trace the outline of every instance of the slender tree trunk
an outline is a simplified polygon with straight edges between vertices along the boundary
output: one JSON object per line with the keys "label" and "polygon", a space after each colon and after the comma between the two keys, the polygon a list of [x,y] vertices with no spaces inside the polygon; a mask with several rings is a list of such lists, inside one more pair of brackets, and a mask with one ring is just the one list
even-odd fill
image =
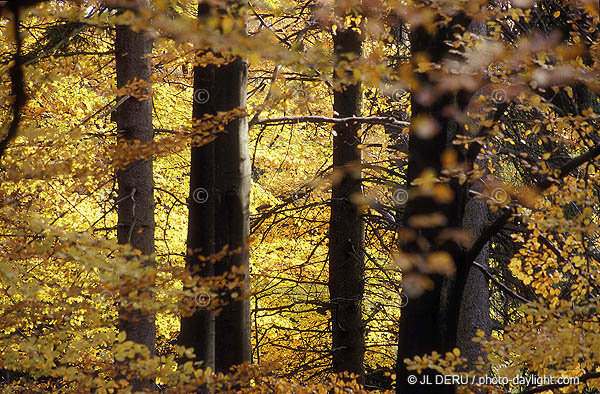
{"label": "slender tree trunk", "polygon": [[[152,158],[131,162],[125,169],[118,171],[118,222],[117,231],[118,243],[129,244],[147,257],[155,252],[154,239],[155,223],[154,219],[153,172]],[[122,88],[135,79],[140,80],[149,80],[151,73],[150,60],[147,56],[152,52],[152,40],[142,32],[134,32],[125,26],[117,26],[115,43],[117,87]],[[116,112],[117,127],[120,132],[119,144],[125,145],[134,141],[149,142],[153,139],[152,116],[152,99],[141,100],[131,97],[122,104]],[[127,339],[146,346],[152,356],[155,352],[155,340],[156,332],[154,315],[144,314],[138,310],[119,310],[119,328],[126,333]],[[152,387],[154,382],[144,382],[132,381],[134,390]]]}
{"label": "slender tree trunk", "polygon": [[[251,353],[250,332],[251,334],[249,286],[248,282],[249,254],[247,242],[249,229],[250,162],[248,148],[248,129],[247,118],[243,117],[226,124],[224,132],[220,133],[215,142],[216,170],[216,191],[217,195],[215,233],[218,251],[227,244],[231,252],[215,265],[215,274],[219,275],[236,269],[239,280],[245,280],[240,285],[223,295],[227,304],[215,318],[216,334],[216,350],[215,365],[217,371],[226,371],[232,366],[250,361]],[[215,86],[217,110],[223,111],[246,106],[247,78],[247,62],[239,57],[232,62],[218,68],[216,81],[220,82]]]}
{"label": "slender tree trunk", "polygon": [[[333,185],[329,234],[329,289],[332,308],[333,364],[333,372],[338,373],[346,371],[357,374],[361,382],[364,378],[364,356],[365,352],[364,329],[362,318],[362,302],[364,290],[364,225],[357,199],[362,195],[361,184],[361,152],[358,148],[360,141],[360,124],[349,122],[333,126],[336,133],[333,142],[333,162],[334,170],[342,174],[341,180]],[[341,117],[361,116],[362,89],[360,83],[354,84],[343,84],[340,90],[334,90],[334,111]],[[338,30],[333,37],[336,60],[344,62],[362,55],[362,36],[354,29]]]}

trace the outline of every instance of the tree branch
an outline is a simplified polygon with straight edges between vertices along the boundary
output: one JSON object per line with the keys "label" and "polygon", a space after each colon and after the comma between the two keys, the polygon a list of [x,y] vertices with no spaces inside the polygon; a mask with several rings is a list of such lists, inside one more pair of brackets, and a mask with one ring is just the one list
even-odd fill
{"label": "tree branch", "polygon": [[335,124],[342,123],[349,123],[384,124],[400,127],[407,127],[410,123],[405,121],[400,121],[392,117],[356,117],[336,118],[321,116],[289,116],[285,117],[281,117],[258,120],[253,124],[261,124],[278,125],[300,123],[331,123]]}
{"label": "tree branch", "polygon": [[503,283],[498,280],[483,266],[475,261],[472,261],[470,264],[477,268],[489,279],[501,289],[508,294],[512,296],[522,302],[527,303],[532,303],[532,301],[518,294],[509,288]]}
{"label": "tree branch", "polygon": [[[543,193],[543,192],[560,179],[565,177],[581,165],[586,163],[594,159],[600,155],[600,145],[598,145],[587,152],[571,160],[561,168],[556,179],[555,178],[547,177],[536,185],[539,194]],[[489,226],[481,234],[471,248],[465,254],[467,261],[472,262],[479,254],[485,245],[504,225],[512,217],[514,208],[509,208]]]}
{"label": "tree branch", "polygon": [[473,245],[465,254],[466,261],[473,263],[483,248],[489,241],[506,223],[513,215],[512,209],[507,209],[502,215],[498,217],[495,221],[482,232]]}
{"label": "tree branch", "polygon": [[[265,106],[269,99],[272,97],[273,87],[277,79],[282,66],[278,64],[273,70],[268,92],[262,104],[259,108],[257,112],[248,124],[249,129],[253,127],[259,120],[260,115],[264,109]],[[255,13],[257,16],[259,14]]]}

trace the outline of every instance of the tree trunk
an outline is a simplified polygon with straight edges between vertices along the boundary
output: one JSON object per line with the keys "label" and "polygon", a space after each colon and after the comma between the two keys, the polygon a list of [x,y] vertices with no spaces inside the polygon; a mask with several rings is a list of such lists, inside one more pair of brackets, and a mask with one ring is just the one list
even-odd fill
{"label": "tree trunk", "polygon": [[[249,285],[248,281],[249,255],[247,240],[249,233],[250,164],[248,149],[248,134],[247,117],[230,121],[211,143],[192,149],[190,184],[190,215],[188,229],[188,265],[197,270],[200,276],[222,275],[236,270],[236,280],[241,280],[240,285],[219,295],[226,304],[217,314],[207,309],[200,309],[191,317],[182,319],[180,338],[182,344],[193,347],[198,358],[218,371],[226,372],[233,366],[248,362],[251,358]],[[212,65],[194,68],[194,118],[246,106],[248,62],[238,57],[228,64],[219,66]],[[206,256],[219,252],[227,246],[228,254],[216,263],[202,263],[197,257],[201,255]],[[211,8],[206,4],[199,4],[198,17],[212,17]],[[242,3],[230,2],[235,6]]]}
{"label": "tree trunk", "polygon": [[[486,358],[480,343],[472,341],[479,329],[483,330],[489,337],[491,333],[492,322],[490,314],[489,281],[481,271],[472,265],[470,261],[465,261],[464,265],[468,267],[466,271],[466,280],[459,304],[459,311],[456,342],[462,356],[467,359],[467,368],[471,370],[475,369],[479,357]],[[463,222],[463,227],[471,233],[473,241],[477,239],[488,224],[488,207],[485,201],[472,197],[466,204]],[[473,20],[469,26],[468,31],[475,33],[482,37],[487,36],[487,26],[485,21]],[[476,263],[489,269],[489,248],[487,243],[475,259]],[[481,193],[484,191],[484,185],[481,181],[477,181],[469,188]],[[475,160],[480,168],[486,168],[486,163],[482,160]],[[477,387],[470,388],[477,393]],[[473,97],[478,97],[479,93],[475,93]]]}
{"label": "tree trunk", "polygon": [[[362,194],[361,185],[361,151],[357,148],[360,143],[360,124],[350,122],[333,126],[336,133],[333,140],[333,170],[342,174],[341,181],[334,183],[332,189],[331,210],[329,234],[329,289],[331,302],[333,349],[333,372],[338,373],[346,371],[356,374],[362,383],[364,376],[364,356],[365,352],[364,329],[362,318],[362,302],[364,290],[364,225],[358,201]],[[354,84],[343,84],[341,90],[334,90],[334,111],[341,117],[361,116],[362,89],[360,83]],[[355,29],[338,30],[333,39],[336,60],[344,62],[362,55],[362,38]]]}
{"label": "tree trunk", "polygon": [[[245,281],[222,296],[227,303],[215,318],[216,332],[216,350],[215,365],[217,371],[226,371],[232,366],[250,361],[251,354],[250,331],[250,305],[248,277],[249,253],[247,242],[249,230],[250,162],[248,148],[248,129],[247,118],[243,117],[230,122],[218,136],[215,142],[216,172],[216,210],[215,235],[217,243],[216,247],[219,251],[227,244],[231,252],[215,265],[215,274],[219,275],[237,269],[238,278]],[[218,111],[226,111],[246,106],[247,78],[247,62],[239,57],[232,62],[218,68],[216,72],[215,98]]]}
{"label": "tree trunk", "polygon": [[[428,193],[425,188],[412,184],[415,180],[429,173],[432,180],[442,174],[442,154],[448,149],[456,150],[450,143],[456,133],[458,125],[448,114],[447,108],[456,103],[457,94],[451,93],[437,93],[428,101],[426,97],[428,92],[434,92],[436,81],[432,79],[429,72],[415,74],[419,84],[411,91],[411,120],[409,140],[409,158],[407,184],[410,188],[405,211],[405,226],[401,231],[399,249],[416,260],[421,259],[426,260],[430,253],[445,252],[456,262],[456,277],[448,279],[439,273],[427,274],[432,283],[432,289],[423,289],[422,294],[408,292],[408,304],[402,309],[399,327],[399,343],[397,363],[397,393],[408,394],[449,394],[455,392],[452,385],[434,385],[437,372],[427,369],[420,375],[406,369],[404,359],[437,351],[442,353],[451,349],[455,343],[459,309],[453,304],[456,286],[452,285],[450,294],[443,291],[448,281],[456,279],[458,288],[463,282],[465,267],[460,260],[460,248],[455,243],[447,241],[440,242],[439,235],[445,229],[462,227],[466,188],[455,182],[450,183],[454,196],[453,201],[436,201],[432,193]],[[452,22],[431,34],[423,26],[415,27],[410,36],[412,56],[415,64],[419,54],[424,55],[432,62],[439,63],[450,56],[446,41],[451,40],[456,24],[466,26],[464,15],[457,15]],[[444,219],[430,224],[423,223],[435,217]],[[405,292],[407,280],[410,274],[405,272],[403,280]],[[430,384],[419,384],[422,378],[429,379]],[[416,383],[412,381],[415,377],[420,381]]]}
{"label": "tree trunk", "polygon": [[[215,226],[216,204],[217,197],[215,183],[215,172],[216,160],[214,143],[210,143],[200,146],[192,146],[191,151],[190,174],[189,211],[186,264],[190,270],[201,277],[210,277],[214,275],[214,267],[211,261],[201,261],[200,256],[207,257],[215,254]],[[215,368],[215,319],[213,311],[207,307],[210,301],[207,294],[196,294],[197,309],[192,316],[182,318],[179,339],[181,345],[193,348],[198,361],[203,361],[203,367]],[[215,99],[210,97],[210,92],[214,92],[216,84],[216,65],[194,67],[194,86],[193,119],[199,119],[208,114],[216,114]]]}
{"label": "tree trunk", "polygon": [[[230,252],[215,265],[215,275],[221,275],[225,273],[235,274],[240,284],[222,295],[226,304],[216,317],[215,321],[216,333],[215,347],[216,351],[215,364],[217,371],[227,371],[233,366],[251,361],[251,335],[248,238],[250,229],[249,210],[251,167],[248,148],[248,124],[247,117],[240,117],[228,123],[215,141],[216,171],[216,195],[217,193],[215,232],[217,252],[227,245]],[[237,57],[231,62],[219,67],[216,72],[215,97],[217,111],[226,111],[246,107],[247,91],[248,65],[245,59]],[[228,10],[245,20],[244,8],[248,3],[244,0],[230,0]]]}
{"label": "tree trunk", "polygon": [[[214,275],[214,266],[212,262],[206,261],[201,261],[200,256],[205,257],[212,255],[216,252],[215,226],[217,197],[215,180],[216,176],[215,172],[216,168],[215,143],[210,143],[196,147],[192,142],[190,166],[190,188],[188,201],[189,207],[186,264],[190,270],[201,277],[210,277]],[[215,319],[214,312],[208,308],[210,301],[209,294],[196,294],[198,308],[191,317],[182,317],[179,343],[184,346],[193,348],[198,361],[202,361],[204,367],[215,368]],[[217,111],[215,97],[211,97],[211,93],[215,94],[217,66],[212,65],[194,67],[193,105],[192,118],[198,120],[209,114],[216,115]],[[206,4],[198,4],[198,18],[202,19],[210,14],[210,7]]]}
{"label": "tree trunk", "polygon": [[[457,333],[457,345],[461,351],[461,355],[467,359],[469,369],[475,369],[478,357],[485,357],[480,344],[472,341],[479,329],[483,330],[488,336],[491,332],[491,324],[488,280],[482,272],[474,266],[470,265],[466,282],[463,292],[460,308]],[[474,240],[479,236],[488,223],[488,208],[486,202],[473,197],[466,205],[464,221],[464,228],[470,231]],[[489,268],[489,254],[487,244],[474,261],[484,267]]]}
{"label": "tree trunk", "polygon": [[[146,256],[152,255],[155,250],[154,241],[155,223],[154,219],[153,172],[152,158],[131,162],[125,169],[118,171],[118,222],[117,231],[118,243],[129,244]],[[134,32],[126,26],[117,26],[115,44],[117,87],[122,88],[133,80],[149,80],[151,73],[150,59],[146,56],[152,52],[152,40],[142,32]],[[118,130],[120,131],[119,144],[126,146],[133,141],[149,142],[153,139],[152,116],[152,99],[141,101],[131,96],[116,110],[116,119]],[[119,310],[119,328],[126,333],[127,339],[146,346],[150,350],[150,354],[154,356],[156,331],[154,315],[144,314],[138,310]],[[132,381],[134,391],[143,388],[148,388],[154,385],[151,381],[142,382]]]}

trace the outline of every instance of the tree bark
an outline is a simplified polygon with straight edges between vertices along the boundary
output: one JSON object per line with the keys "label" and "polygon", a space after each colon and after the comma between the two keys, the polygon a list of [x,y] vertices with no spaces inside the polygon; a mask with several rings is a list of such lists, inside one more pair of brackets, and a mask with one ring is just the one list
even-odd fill
{"label": "tree bark", "polygon": [[[217,313],[207,309],[200,309],[190,317],[182,319],[180,338],[182,344],[193,347],[197,356],[208,366],[222,372],[227,372],[233,366],[248,362],[251,358],[249,285],[248,281],[249,255],[247,240],[249,232],[250,162],[248,150],[248,126],[246,116],[227,123],[212,143],[192,148],[190,184],[190,215],[188,229],[188,255],[187,264],[202,276],[222,275],[237,272],[235,280],[241,281],[239,285],[219,295],[226,304]],[[194,68],[194,102],[193,117],[199,119],[204,115],[246,107],[248,65],[244,59],[237,57],[233,61],[221,66],[212,65]],[[202,263],[197,257],[201,255],[206,256],[222,251],[227,246],[228,254],[216,263]],[[208,4],[199,4],[198,17],[215,17]],[[232,7],[238,7],[244,3],[231,1]]]}
{"label": "tree bark", "polygon": [[[154,215],[154,201],[153,162],[151,158],[131,163],[117,173],[118,185],[118,217],[117,236],[119,244],[129,244],[147,257],[155,252],[154,237],[155,226]],[[151,73],[150,59],[146,56],[152,52],[152,41],[144,32],[133,32],[128,26],[117,26],[115,43],[117,87],[122,88],[133,80],[149,80]],[[125,150],[131,141],[149,142],[153,139],[152,116],[152,99],[142,100],[130,97],[116,111],[116,121],[120,136],[118,142]],[[155,316],[138,310],[121,310],[119,312],[119,328],[126,333],[127,339],[146,346],[149,350],[151,355],[155,355],[155,339],[156,333]],[[150,381],[132,381],[134,391],[143,388],[151,388],[154,384]]]}
{"label": "tree bark", "polygon": [[[439,237],[442,230],[462,227],[466,188],[453,181],[449,184],[454,194],[454,200],[447,202],[436,201],[432,194],[423,191],[412,183],[428,172],[434,177],[440,177],[442,169],[441,157],[446,149],[456,149],[450,144],[458,128],[457,122],[447,114],[449,108],[457,103],[457,93],[436,93],[428,100],[426,96],[436,91],[436,82],[430,72],[416,73],[417,85],[411,90],[411,123],[409,131],[409,158],[407,184],[410,188],[400,240],[399,249],[413,258],[426,260],[431,252],[447,252],[456,263],[456,276],[449,279],[440,274],[427,274],[433,283],[431,289],[423,289],[422,294],[408,294],[408,302],[402,310],[399,326],[399,342],[397,364],[397,393],[408,394],[452,394],[455,388],[450,385],[433,385],[437,372],[427,369],[419,376],[413,371],[408,371],[404,359],[437,351],[442,353],[451,350],[456,341],[458,310],[455,304],[456,298],[461,296],[455,291],[464,283],[465,269],[458,245],[448,241],[441,242]],[[431,33],[421,26],[415,27],[410,36],[412,59],[415,68],[419,54],[438,64],[450,56],[446,41],[451,40],[456,25],[467,26],[466,18],[460,13],[451,23]],[[419,219],[441,217],[444,221],[434,225],[423,225]],[[443,292],[448,280],[457,280],[450,293]],[[419,383],[424,376],[432,385]],[[416,376],[419,381],[415,384],[411,380]],[[459,106],[467,104],[458,102]],[[456,156],[461,157],[460,151]]]}
{"label": "tree bark", "polygon": [[[217,198],[215,180],[216,159],[214,142],[199,146],[192,146],[191,151],[190,172],[189,211],[186,264],[192,272],[201,277],[210,277],[214,275],[214,267],[212,262],[200,259],[200,257],[208,257],[214,254],[216,241],[215,237],[216,203]],[[198,309],[190,316],[181,318],[181,328],[179,339],[181,345],[193,348],[197,359],[203,362],[203,367],[215,368],[215,319],[214,312],[208,308],[210,300],[201,297],[208,297],[209,293],[196,295]],[[216,65],[194,67],[194,84],[193,119],[199,119],[208,114],[216,114],[215,100],[204,92],[214,92],[216,84]]]}
{"label": "tree bark", "polygon": [[[249,209],[251,166],[248,148],[248,117],[242,117],[229,122],[215,140],[216,208],[215,235],[217,252],[227,246],[230,252],[215,265],[215,275],[235,272],[239,285],[221,295],[226,304],[215,318],[216,335],[215,344],[215,366],[217,371],[227,371],[233,366],[251,361],[251,335],[249,269],[249,257],[248,238],[250,229]],[[230,63],[221,66],[216,70],[215,104],[218,111],[229,111],[240,107],[246,108],[248,65],[246,60],[236,56]],[[245,20],[244,7],[248,4],[243,0],[233,0],[229,3],[229,10]]]}
{"label": "tree bark", "polygon": [[[486,359],[480,344],[472,341],[478,330],[483,330],[488,336],[491,332],[492,323],[490,315],[489,288],[489,281],[479,269],[470,264],[460,306],[457,334],[457,345],[461,351],[461,355],[467,359],[467,368],[475,369],[479,357]],[[488,207],[485,201],[473,198],[466,205],[464,221],[464,228],[470,231],[475,241],[488,225]],[[474,261],[484,267],[489,267],[489,249],[487,243]]]}
{"label": "tree bark", "polygon": [[[479,356],[485,360],[485,354],[480,344],[472,341],[478,330],[483,330],[488,337],[491,333],[492,322],[490,314],[489,282],[485,275],[468,261],[462,262],[466,268],[466,279],[459,305],[459,313],[457,325],[457,336],[456,340],[457,346],[461,351],[461,355],[467,359],[467,368],[472,370],[476,368]],[[463,222],[463,228],[469,231],[474,242],[489,224],[488,215],[489,210],[486,202],[476,198],[471,198],[466,204]],[[475,20],[470,23],[468,31],[475,33],[482,37],[487,35],[487,23]],[[487,243],[476,258],[475,262],[484,267],[489,267],[489,248]],[[469,189],[482,193],[484,189],[484,183],[476,180]],[[480,168],[486,168],[486,163],[482,160],[474,160]],[[477,387],[471,387],[473,391],[477,392]],[[475,93],[473,97],[478,97],[479,93]]]}
{"label": "tree bark", "polygon": [[[216,251],[215,227],[216,219],[216,167],[215,144],[211,143],[199,146],[192,144],[190,166],[190,188],[188,201],[189,207],[186,264],[191,271],[202,278],[214,276],[214,264],[209,261],[203,261],[199,258],[213,255]],[[196,294],[198,309],[190,317],[182,317],[179,338],[179,343],[184,346],[193,348],[198,361],[202,361],[204,367],[215,368],[215,320],[214,311],[209,308],[210,298],[203,300],[208,294]],[[194,67],[193,100],[192,118],[198,120],[209,114],[216,115],[217,111],[215,98],[210,96],[211,92],[214,94],[217,83],[217,67],[212,65]],[[202,19],[210,15],[210,6],[201,2],[198,6],[198,18]]]}
{"label": "tree bark", "polygon": [[[230,367],[250,361],[251,352],[250,335],[250,305],[248,277],[249,253],[247,242],[249,230],[250,162],[248,148],[248,129],[247,118],[243,117],[230,122],[215,140],[216,174],[216,211],[215,234],[217,251],[227,245],[231,253],[215,264],[215,275],[221,275],[236,268],[241,284],[223,295],[227,303],[215,318],[216,334],[216,350],[215,365],[217,371],[227,371]],[[246,106],[247,78],[247,61],[237,57],[233,62],[218,68],[215,89],[216,108],[220,111],[226,111]]]}
{"label": "tree bark", "polygon": [[[364,225],[358,199],[362,196],[361,181],[361,150],[359,149],[361,124],[356,122],[347,122],[334,125],[335,134],[333,141],[333,170],[342,174],[341,180],[333,185],[329,229],[329,287],[332,317],[333,361],[333,373],[340,373],[346,371],[357,375],[360,382],[364,380],[364,356],[365,352],[364,329],[362,318],[362,302],[364,290]],[[351,84],[343,83],[341,89],[334,91],[334,111],[341,117],[361,116],[362,87],[360,83]],[[349,28],[344,30],[338,30],[333,38],[335,56],[338,62],[344,62],[362,55],[362,37],[356,29]]]}

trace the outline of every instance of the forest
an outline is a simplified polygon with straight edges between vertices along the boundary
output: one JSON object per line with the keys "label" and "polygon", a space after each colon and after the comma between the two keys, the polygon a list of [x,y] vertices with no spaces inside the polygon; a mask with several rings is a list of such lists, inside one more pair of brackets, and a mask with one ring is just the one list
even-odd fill
{"label": "forest", "polygon": [[50,393],[435,394],[600,394],[600,172],[600,1],[590,0],[25,0],[0,2],[0,394]]}

